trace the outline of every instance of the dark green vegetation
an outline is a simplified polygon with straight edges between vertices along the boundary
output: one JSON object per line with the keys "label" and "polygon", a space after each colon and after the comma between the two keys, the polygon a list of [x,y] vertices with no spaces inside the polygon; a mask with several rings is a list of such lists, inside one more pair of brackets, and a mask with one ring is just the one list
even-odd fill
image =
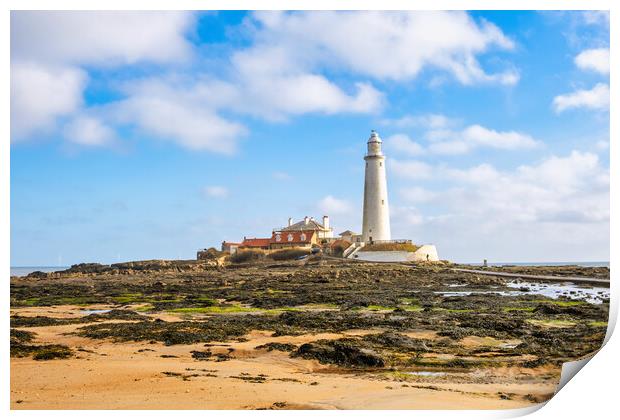
{"label": "dark green vegetation", "polygon": [[414,252],[418,250],[420,246],[410,243],[375,243],[373,244],[369,244],[364,246],[360,251],[399,251]]}
{"label": "dark green vegetation", "polygon": [[299,257],[308,255],[312,252],[307,249],[285,249],[273,252],[268,255],[268,257],[276,261],[293,260]]}
{"label": "dark green vegetation", "polygon": [[534,275],[563,276],[586,277],[606,279],[609,279],[610,275],[609,267],[584,267],[575,265],[555,266],[524,266],[508,265],[499,267],[491,266],[486,267],[478,266],[473,267],[469,265],[458,265],[461,268],[492,271],[496,271]]}
{"label": "dark green vegetation", "polygon": [[74,324],[89,323],[106,320],[140,320],[151,319],[134,311],[118,309],[114,309],[109,312],[103,313],[91,314],[83,317],[75,318],[55,318],[43,316],[27,317],[15,315],[11,317],[10,324],[12,328],[27,327],[38,327],[60,325],[69,325]]}
{"label": "dark green vegetation", "polygon": [[274,350],[286,352],[290,352],[297,349],[297,346],[293,344],[289,343],[283,343],[271,342],[255,347],[256,350],[264,349],[268,351],[274,351]]}
{"label": "dark green vegetation", "polygon": [[246,263],[263,259],[265,257],[265,253],[260,250],[240,250],[234,254],[229,256],[228,260],[233,263],[239,264]]}
{"label": "dark green vegetation", "polygon": [[10,332],[10,353],[11,357],[23,357],[32,356],[34,360],[41,360],[62,359],[67,358],[73,355],[73,352],[67,346],[50,344],[51,345],[36,345],[30,344],[35,337],[34,333],[28,331],[18,330],[12,328]]}
{"label": "dark green vegetation", "polygon": [[[64,273],[11,279],[11,307],[96,303],[114,305],[117,309],[111,312],[70,319],[11,317],[11,327],[16,328],[85,323],[74,332],[84,337],[122,341],[158,341],[167,345],[244,340],[244,336],[253,330],[272,330],[273,337],[353,330],[371,330],[375,332],[337,340],[310,340],[299,347],[276,343],[267,343],[264,349],[285,351],[296,357],[310,358],[351,368],[391,368],[420,367],[448,369],[468,369],[480,366],[517,366],[528,368],[544,365],[554,365],[583,356],[598,349],[604,338],[608,316],[608,301],[596,306],[585,301],[555,300],[535,295],[510,296],[476,293],[466,296],[444,296],[443,292],[455,291],[454,285],[465,291],[506,291],[506,279],[456,272],[443,265],[364,264],[311,257],[308,261],[291,260],[280,262],[265,258],[219,267],[205,263],[165,262],[158,266],[155,262],[131,263],[118,266],[76,266]],[[460,341],[470,336],[487,337],[488,344],[467,347]],[[182,321],[167,322],[157,318],[162,310],[182,316]],[[418,339],[405,335],[420,330],[435,332],[434,338]],[[213,357],[205,351],[194,354],[196,359]],[[25,347],[29,344],[16,338],[15,343]],[[217,354],[218,361],[230,356]],[[575,275],[565,268],[563,275]]]}
{"label": "dark green vegetation", "polygon": [[385,367],[385,361],[379,354],[372,350],[361,346],[361,340],[353,339],[340,339],[338,340],[321,340],[316,342],[304,344],[292,355],[307,358],[317,359],[322,363],[331,363],[348,367]]}
{"label": "dark green vegetation", "polygon": [[228,260],[233,263],[238,264],[252,263],[266,258],[277,261],[293,260],[301,256],[309,255],[311,250],[296,248],[291,249],[284,249],[267,254],[261,250],[241,250],[236,253],[229,256]]}

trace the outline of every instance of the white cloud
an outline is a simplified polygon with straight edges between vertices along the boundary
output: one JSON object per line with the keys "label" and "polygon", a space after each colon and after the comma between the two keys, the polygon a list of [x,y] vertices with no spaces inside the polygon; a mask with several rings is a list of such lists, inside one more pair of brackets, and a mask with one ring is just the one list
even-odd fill
{"label": "white cloud", "polygon": [[461,154],[466,153],[477,147],[486,147],[505,150],[515,150],[530,149],[538,147],[542,144],[529,135],[513,131],[507,131],[503,132],[490,129],[476,124],[471,125],[460,131],[444,130],[432,130],[426,133],[426,137],[434,142],[429,146],[429,150],[438,154]]}
{"label": "white cloud", "polygon": [[437,192],[417,186],[401,189],[400,194],[406,201],[414,203],[425,203],[430,202],[437,198],[439,195]]}
{"label": "white cloud", "polygon": [[460,169],[446,168],[442,171],[442,174],[453,180],[455,180],[461,183],[472,184],[482,184],[499,179],[501,175],[493,166],[487,163],[484,163],[464,170]]}
{"label": "white cloud", "polygon": [[538,142],[528,135],[520,133],[514,131],[500,132],[477,125],[473,125],[466,128],[462,133],[464,138],[468,141],[475,144],[495,148],[510,150],[525,148],[532,148],[537,147]]}
{"label": "white cloud", "polygon": [[417,208],[409,206],[396,206],[394,205],[390,207],[390,219],[397,221],[397,224],[403,224],[409,226],[419,226],[426,222],[427,220]]}
{"label": "white cloud", "polygon": [[231,85],[237,90],[234,94],[234,99],[229,102],[228,107],[238,112],[257,116],[276,121],[285,119],[291,115],[300,115],[310,113],[334,114],[339,113],[371,113],[379,110],[383,100],[383,95],[370,84],[362,83],[356,84],[355,91],[348,94],[321,75],[311,74],[286,75],[276,74],[268,74],[261,77],[254,75],[242,79]]}
{"label": "white cloud", "polygon": [[238,138],[244,135],[247,131],[242,125],[228,120],[218,115],[216,111],[190,92],[175,90],[169,86],[158,81],[148,81],[131,87],[128,98],[110,106],[111,113],[117,123],[126,124],[134,126],[149,134],[165,140],[173,141],[190,150],[206,150],[219,153],[230,154],[236,150]]}
{"label": "white cloud", "polygon": [[[462,217],[474,216],[488,218],[485,223],[493,223],[522,221],[591,222],[606,221],[609,217],[609,169],[601,166],[597,154],[574,151],[569,155],[564,157],[552,156],[535,165],[522,165],[514,171],[501,171],[489,164],[481,164],[467,169],[427,166],[428,171],[434,173],[434,178],[446,182],[450,185],[446,190],[427,190],[418,186],[403,188],[401,194],[411,202],[441,201]],[[413,162],[415,166],[421,162]]]}
{"label": "white cloud", "polygon": [[[470,125],[461,129],[457,129],[453,126],[460,124],[459,120],[448,118],[442,115],[429,114],[418,116],[406,116],[397,120],[392,125],[389,120],[383,120],[387,124],[393,126],[407,126],[411,127],[420,126],[427,129],[421,137],[428,141],[429,145],[423,145],[412,140],[407,134],[399,133],[388,137],[385,142],[386,152],[400,156],[402,154],[413,156],[427,154],[450,155],[465,154],[476,148],[483,147],[504,150],[520,150],[540,147],[543,143],[526,134],[514,131],[499,131],[487,128],[477,124]],[[397,170],[402,172],[409,171],[403,167],[404,162],[396,162]],[[415,169],[423,169],[419,167]]]}
{"label": "white cloud", "polygon": [[574,92],[557,96],[553,100],[553,106],[556,112],[560,113],[568,109],[575,108],[586,108],[602,110],[606,110],[609,108],[610,96],[609,86],[603,83],[599,83],[589,90],[578,90]]}
{"label": "white cloud", "polygon": [[391,158],[386,165],[386,167],[398,176],[405,178],[416,179],[427,179],[433,176],[434,172],[434,168],[430,165],[424,162],[415,160],[403,161]]}
{"label": "white cloud", "polygon": [[65,65],[99,64],[104,66],[130,64],[142,61],[161,62],[172,62],[187,58],[191,52],[191,48],[184,35],[193,26],[194,16],[189,12],[135,11],[11,11],[11,58],[34,60],[40,63],[55,63]]}
{"label": "white cloud", "polygon": [[595,71],[602,74],[609,74],[610,66],[610,53],[608,48],[600,48],[596,49],[591,49],[583,51],[575,57],[575,64],[581,69]]}
{"label": "white cloud", "polygon": [[[191,49],[184,36],[194,20],[190,13],[152,12],[91,12],[59,11],[12,11],[11,16],[11,141],[18,141],[30,137],[39,132],[53,129],[57,124],[57,119],[80,111],[83,101],[82,96],[88,77],[81,67],[86,65],[117,66],[145,61],[154,62],[174,62],[188,57]],[[76,125],[66,129],[75,134]]]}
{"label": "white cloud", "polygon": [[72,143],[87,146],[102,146],[110,144],[115,138],[115,134],[114,130],[107,126],[98,119],[90,117],[81,116],[74,119],[64,127],[64,137]]}
{"label": "white cloud", "polygon": [[[564,261],[606,257],[609,251],[610,187],[609,168],[603,166],[596,154],[574,151],[564,156],[551,156],[535,164],[521,166],[513,170],[501,170],[489,164],[483,164],[465,169],[434,166],[434,181],[440,181],[440,187],[430,188],[414,185],[401,187],[401,196],[408,202],[421,206],[431,202],[433,207],[414,209],[393,214],[393,230],[400,237],[410,237],[417,242],[433,242],[438,245],[440,254],[450,258],[478,261],[489,258],[499,261],[547,261],[562,257]],[[409,228],[411,215],[424,223]]]}
{"label": "white cloud", "polygon": [[231,79],[224,85],[219,82],[214,83],[222,94],[223,105],[231,108],[238,112],[254,115],[273,120],[281,120],[290,115],[298,115],[308,113],[320,113],[331,114],[343,112],[347,113],[372,113],[380,109],[384,96],[370,84],[359,82],[347,92],[319,73],[319,64],[297,57],[301,49],[311,46],[287,44],[287,39],[273,39],[265,28],[254,33],[256,41],[251,47],[237,51],[231,56]]}
{"label": "white cloud", "polygon": [[[249,16],[240,29],[249,39],[249,46],[231,52],[230,57],[218,61],[223,76],[216,76],[209,70],[201,74],[158,76],[146,82],[139,80],[129,81],[124,92],[127,97],[104,107],[106,112],[80,109],[81,97],[86,82],[65,90],[64,95],[74,100],[70,104],[38,112],[18,86],[11,100],[25,104],[12,115],[14,138],[26,137],[31,134],[29,126],[53,127],[56,119],[63,116],[75,117],[86,113],[102,121],[112,115],[113,121],[105,121],[106,127],[118,124],[130,125],[150,135],[175,142],[188,149],[232,153],[247,129],[234,120],[236,115],[249,115],[273,121],[283,121],[293,116],[305,114],[374,113],[382,108],[385,98],[368,79],[406,81],[413,79],[425,68],[442,70],[464,84],[489,83],[515,84],[519,76],[512,68],[492,75],[482,68],[476,57],[493,49],[510,50],[515,46],[497,27],[484,20],[476,20],[463,12],[257,12]],[[187,61],[195,53],[185,36],[196,22],[191,13],[153,12],[12,12],[11,57],[14,63],[28,61],[45,73],[55,67],[86,76],[80,68],[87,66],[101,68],[148,62],[171,66]],[[323,74],[334,70],[350,72],[354,81],[346,84],[335,83]],[[427,123],[434,127],[447,124],[443,116],[430,116]],[[76,125],[65,129],[75,134]],[[381,59],[389,50],[391,59]],[[156,91],[145,90],[158,84]]]}
{"label": "white cloud", "polygon": [[208,196],[208,197],[219,198],[224,198],[228,197],[229,193],[228,189],[226,187],[220,186],[206,186],[203,190],[204,194]]}
{"label": "white cloud", "polygon": [[[270,54],[261,49],[258,55],[270,57],[269,62],[260,59],[253,70],[263,71],[265,67],[286,67],[296,71],[320,66],[344,68],[359,74],[377,79],[409,80],[417,76],[424,67],[441,69],[451,74],[462,84],[493,82],[513,85],[518,79],[517,73],[512,69],[496,74],[489,74],[484,71],[475,56],[484,53],[494,47],[510,51],[515,45],[495,25],[483,20],[477,22],[464,12],[381,12],[377,11],[351,12],[322,11],[318,12],[258,12],[253,15],[257,39],[263,44],[271,45],[275,52]],[[384,59],[387,50],[390,58]]]}
{"label": "white cloud", "polygon": [[172,77],[153,78],[129,84],[124,88],[128,98],[110,106],[118,121],[138,127],[146,132],[175,142],[186,148],[231,154],[236,150],[239,139],[248,132],[242,124],[220,114],[232,111],[239,114],[248,114],[276,121],[284,120],[291,115],[314,113],[368,112],[381,105],[382,95],[369,85],[359,84],[355,95],[349,96],[322,76],[266,76],[262,78],[248,80],[242,79],[232,82],[206,78],[199,79]]}
{"label": "white cloud", "polygon": [[328,195],[321,199],[318,204],[318,207],[321,212],[328,215],[336,214],[344,214],[352,212],[353,206],[347,200],[341,199]]}
{"label": "white cloud", "polygon": [[595,147],[596,149],[600,151],[604,151],[608,150],[610,146],[610,142],[607,140],[600,140],[596,142]]}
{"label": "white cloud", "polygon": [[381,120],[381,124],[389,127],[402,128],[420,127],[436,129],[443,129],[456,123],[457,121],[441,114],[425,114],[421,115],[408,115],[395,119],[385,119]]}
{"label": "white cloud", "polygon": [[446,155],[455,155],[468,153],[473,147],[464,141],[460,140],[454,140],[452,141],[441,141],[430,145],[429,149],[432,153]]}
{"label": "white cloud", "polygon": [[[298,68],[291,60],[290,54],[278,46],[266,45],[260,41],[261,35],[256,33],[251,47],[234,52],[231,56],[226,79],[216,79],[207,74],[155,79],[130,83],[146,88],[141,90],[134,87],[125,91],[128,97],[106,107],[115,111],[110,115],[122,116],[123,123],[132,125],[149,134],[173,141],[189,149],[228,153],[234,152],[239,138],[247,131],[242,125],[222,116],[223,111],[248,114],[272,120],[285,120],[288,116],[309,113],[365,113],[377,111],[382,105],[383,95],[368,82],[359,82],[344,90],[312,68]],[[28,60],[43,73],[49,68],[61,66],[68,71],[81,74],[80,66],[111,67],[147,62],[170,64],[185,61],[192,56],[192,47],[185,37],[195,21],[193,14],[170,12],[12,12],[12,62]],[[21,94],[29,84],[30,74],[24,73],[22,85],[14,87],[12,100],[23,105],[12,116],[15,138],[26,137],[32,130],[26,132],[25,128],[53,125],[57,117],[77,112],[85,82],[76,89],[63,89],[66,97],[70,94],[76,105],[51,107],[48,112],[33,116],[28,114],[40,110],[28,100],[34,95]],[[49,102],[49,97],[39,97],[43,103]],[[98,119],[108,116],[100,113]],[[155,93],[147,90],[156,87]]]}
{"label": "white cloud", "polygon": [[392,150],[396,152],[401,152],[405,154],[413,156],[422,154],[424,153],[424,149],[420,144],[413,141],[407,135],[403,134],[396,134],[389,137],[385,140],[385,147]]}
{"label": "white cloud", "polygon": [[610,21],[609,16],[609,11],[601,10],[602,11],[591,10],[586,11],[582,11],[581,14],[584,23],[590,25],[599,25],[608,26]]}
{"label": "white cloud", "polygon": [[52,130],[56,124],[56,118],[70,114],[80,108],[82,104],[82,91],[86,83],[87,77],[83,71],[70,67],[42,67],[30,62],[15,61],[11,62],[11,140],[16,141],[42,131]]}

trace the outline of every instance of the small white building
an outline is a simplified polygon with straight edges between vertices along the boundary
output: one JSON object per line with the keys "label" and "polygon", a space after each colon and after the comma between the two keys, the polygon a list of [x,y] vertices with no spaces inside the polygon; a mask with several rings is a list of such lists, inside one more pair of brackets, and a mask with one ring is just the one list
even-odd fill
{"label": "small white building", "polygon": [[331,239],[334,237],[333,230],[330,225],[329,216],[325,215],[322,218],[322,224],[316,221],[313,217],[305,216],[304,219],[298,222],[294,223],[292,218],[289,218],[287,226],[279,229],[274,229],[274,231],[286,232],[315,231],[317,236],[317,240],[326,239]]}

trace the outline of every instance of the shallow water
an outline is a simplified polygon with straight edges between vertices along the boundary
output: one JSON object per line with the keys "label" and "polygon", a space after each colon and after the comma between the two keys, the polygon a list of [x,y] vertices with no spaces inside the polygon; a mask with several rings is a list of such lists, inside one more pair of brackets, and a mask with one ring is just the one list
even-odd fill
{"label": "shallow water", "polygon": [[591,286],[579,286],[573,283],[554,284],[542,283],[534,283],[521,281],[519,282],[509,282],[506,286],[518,289],[524,287],[529,288],[529,291],[519,291],[523,294],[538,294],[555,299],[561,297],[565,297],[576,300],[584,300],[591,303],[600,304],[606,299],[610,298],[610,288]]}
{"label": "shallow water", "polygon": [[[537,283],[521,281],[512,281],[507,283],[507,287],[515,289],[525,288],[526,290],[496,291],[482,290],[435,292],[445,297],[456,296],[468,296],[474,293],[479,294],[497,294],[503,296],[540,295],[554,299],[564,297],[573,300],[583,300],[595,304],[601,304],[603,300],[610,298],[610,288],[590,286],[579,286],[573,283]],[[450,287],[456,287],[456,285],[450,285]]]}
{"label": "shallow water", "polygon": [[81,310],[80,313],[88,315],[93,314],[99,314],[106,313],[112,311],[109,309],[102,309],[98,310],[94,309],[95,310]]}
{"label": "shallow water", "polygon": [[448,373],[444,372],[430,371],[409,371],[411,372],[406,372],[406,374],[411,375],[422,376],[429,377],[433,377],[444,376]]}
{"label": "shallow water", "polygon": [[70,267],[62,266],[30,266],[16,267],[12,266],[10,269],[10,276],[25,276],[33,272],[38,271],[49,273],[66,269]]}
{"label": "shallow water", "polygon": [[[558,266],[569,266],[592,267],[610,267],[610,261],[590,261],[588,262],[488,262],[487,266],[499,267],[506,266],[545,266],[549,267]],[[463,263],[464,265],[481,266],[481,263]]]}

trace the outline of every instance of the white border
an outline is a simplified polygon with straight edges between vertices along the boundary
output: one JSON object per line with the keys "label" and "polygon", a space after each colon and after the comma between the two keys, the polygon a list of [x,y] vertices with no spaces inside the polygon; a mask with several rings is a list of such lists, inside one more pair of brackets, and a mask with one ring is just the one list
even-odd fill
{"label": "white border", "polygon": [[[102,1],[57,0],[53,4],[43,0],[4,1],[5,8],[0,25],[4,82],[1,87],[3,96],[1,117],[3,133],[0,156],[0,228],[3,282],[3,314],[9,314],[10,227],[9,202],[10,195],[9,166],[10,144],[9,116],[10,10],[45,9],[85,10],[180,10],[311,9],[366,10],[370,9],[393,10],[411,9],[426,10],[611,10],[611,40],[617,32],[619,2],[598,0],[493,0],[452,0],[416,1],[384,0],[377,2],[366,0],[339,0],[335,2],[320,0],[266,0],[262,1],[234,0],[183,0],[173,1],[155,0],[147,1],[112,0]],[[532,418],[558,418],[562,419],[609,418],[619,403],[616,392],[619,364],[616,355],[620,353],[618,339],[610,336],[617,317],[618,288],[611,286],[612,306],[606,346],[588,363],[588,367],[579,373],[579,378],[569,382],[543,409],[531,414]],[[536,409],[489,411],[367,411],[323,412],[320,416],[341,416],[359,419],[374,419],[378,416],[403,419],[412,416],[420,418],[455,418],[464,419],[503,418],[524,415]],[[11,411],[10,416],[17,418],[27,418],[44,416],[48,418],[104,418],[113,415],[117,417],[144,415],[157,419],[167,419],[171,416],[177,415],[189,418],[202,418],[209,414],[199,411],[170,412],[166,411],[137,412],[119,411],[112,413],[104,411],[46,411],[42,412],[22,411]],[[616,214],[620,210],[618,192],[614,188],[618,175],[618,128],[619,114],[613,100],[618,97],[618,88],[613,82],[618,62],[617,55],[612,51],[610,82],[612,103],[610,112],[611,130],[610,162],[611,170],[611,214]],[[2,398],[4,410],[9,411],[9,389],[10,385],[8,347],[9,320],[7,315],[3,319]],[[225,418],[276,417],[287,418],[292,414],[299,419],[314,418],[317,413],[300,411],[294,413],[284,412],[223,411],[211,414]],[[610,253],[612,265],[617,261],[618,247],[618,225],[612,217]],[[612,269],[612,284],[616,285],[617,277]]]}

